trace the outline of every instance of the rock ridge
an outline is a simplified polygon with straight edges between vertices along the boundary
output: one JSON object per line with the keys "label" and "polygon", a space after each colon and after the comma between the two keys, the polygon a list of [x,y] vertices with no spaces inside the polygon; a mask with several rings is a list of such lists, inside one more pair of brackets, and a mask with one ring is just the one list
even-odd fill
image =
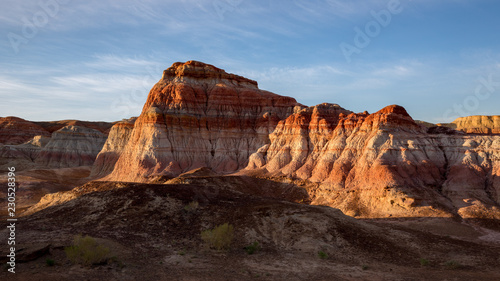
{"label": "rock ridge", "polygon": [[258,89],[256,82],[224,71],[211,65],[195,61],[189,61],[185,63],[175,63],[165,71],[162,78],[151,89],[141,114],[135,122],[129,138],[123,148],[111,149],[109,146],[105,152],[117,160],[97,161],[92,173],[101,175],[113,170],[104,180],[146,181],[151,178],[159,176],[172,177],[184,172],[201,167],[208,167],[219,173],[227,173],[237,171],[247,165],[249,156],[261,146],[269,142],[269,135],[279,121],[302,107],[294,99]]}

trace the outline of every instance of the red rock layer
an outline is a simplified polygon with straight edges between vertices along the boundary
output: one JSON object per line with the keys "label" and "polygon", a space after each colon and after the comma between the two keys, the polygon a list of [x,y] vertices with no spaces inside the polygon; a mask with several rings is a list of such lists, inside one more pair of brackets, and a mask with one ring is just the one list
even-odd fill
{"label": "red rock layer", "polygon": [[[113,171],[106,179],[128,181],[147,181],[149,177],[162,176],[173,176],[189,170],[207,166],[220,173],[233,172],[246,166],[250,154],[269,141],[268,136],[274,129],[278,122],[293,112],[294,107],[298,105],[295,99],[278,95],[258,89],[257,82],[243,77],[228,73],[214,66],[194,61],[183,63],[175,63],[163,73],[163,77],[151,90],[142,112],[135,124],[125,148],[121,151],[106,150],[119,156]],[[110,168],[112,160],[107,163],[99,161],[94,168],[95,174]]]}
{"label": "red rock layer", "polygon": [[[399,216],[449,216],[457,214],[457,210],[472,205],[463,200],[472,198],[489,206],[497,206],[500,202],[500,138],[496,136],[479,136],[432,134],[427,134],[425,129],[415,123],[401,106],[389,106],[373,114],[354,114],[336,113],[334,117],[320,119],[319,123],[323,122],[325,130],[315,130],[317,122],[303,111],[295,114],[280,122],[271,137],[271,144],[262,147],[253,155],[245,172],[260,172],[267,175],[304,179],[319,183],[319,188],[309,191],[314,204],[325,204],[338,208],[350,214],[370,217]],[[309,112],[320,111],[321,107],[308,108]]]}
{"label": "red rock layer", "polygon": [[31,140],[34,137],[39,135],[48,137],[50,134],[49,132],[40,126],[32,122],[16,117],[7,117],[1,118],[0,116],[0,143],[5,144],[21,144]]}
{"label": "red rock layer", "polygon": [[116,122],[100,122],[73,120],[62,120],[58,121],[40,121],[32,122],[42,127],[46,130],[52,133],[64,127],[69,126],[76,126],[88,128],[93,129],[105,134],[108,134],[110,129]]}

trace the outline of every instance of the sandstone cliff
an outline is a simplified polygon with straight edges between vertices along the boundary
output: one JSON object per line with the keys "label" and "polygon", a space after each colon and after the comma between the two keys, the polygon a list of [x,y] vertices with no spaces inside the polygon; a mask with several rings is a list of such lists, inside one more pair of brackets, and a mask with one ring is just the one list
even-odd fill
{"label": "sandstone cliff", "polygon": [[[481,209],[487,212],[494,211],[490,216],[498,216],[498,205],[500,201],[500,137],[451,134],[428,134],[425,128],[415,123],[401,106],[389,106],[373,114],[348,114],[339,111],[332,114],[323,114],[329,118],[311,118],[314,112],[320,112],[326,110],[321,106],[316,106],[292,115],[279,123],[276,129],[270,137],[271,144],[262,147],[251,156],[249,164],[244,173],[259,174],[276,178],[283,177],[306,180],[317,183],[317,187],[309,190],[313,204],[324,204],[339,208],[348,214],[370,217],[411,216],[452,216],[462,212],[471,207],[478,212],[475,216],[481,217]],[[318,130],[316,124],[323,124],[323,130]]]}
{"label": "sandstone cliff", "polygon": [[194,61],[183,63],[175,63],[163,73],[163,77],[151,90],[141,114],[135,123],[126,146],[122,150],[122,145],[117,145],[116,149],[109,145],[103,153],[114,156],[108,161],[99,160],[94,168],[94,175],[110,169],[116,156],[119,155],[112,173],[105,179],[127,181],[145,181],[154,176],[174,176],[189,170],[206,166],[220,173],[233,172],[246,166],[250,154],[269,141],[268,136],[280,120],[293,113],[294,107],[299,105],[294,99],[258,89],[257,82],[237,75],[227,73],[223,70],[210,65]]}

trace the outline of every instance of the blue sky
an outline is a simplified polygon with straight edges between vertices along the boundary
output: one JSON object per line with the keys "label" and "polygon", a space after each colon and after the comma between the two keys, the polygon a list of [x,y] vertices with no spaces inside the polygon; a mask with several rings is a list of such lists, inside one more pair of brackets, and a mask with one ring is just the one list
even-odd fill
{"label": "blue sky", "polygon": [[500,115],[500,1],[470,0],[320,0],[316,1],[240,0],[177,1],[45,0],[27,1],[1,0],[0,20],[0,116],[17,116],[31,120],[54,120],[69,119],[114,121],[139,115],[150,89],[161,77],[163,71],[176,61],[199,60],[258,81],[260,88],[296,98],[299,102],[310,106],[324,102],[335,103],[356,112],[367,110],[371,113],[391,104],[403,105],[414,118],[431,122],[448,122],[462,115]]}

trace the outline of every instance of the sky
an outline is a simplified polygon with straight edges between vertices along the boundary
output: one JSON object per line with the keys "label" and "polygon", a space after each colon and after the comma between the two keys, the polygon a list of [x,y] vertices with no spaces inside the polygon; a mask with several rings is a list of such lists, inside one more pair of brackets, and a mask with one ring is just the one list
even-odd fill
{"label": "sky", "polygon": [[373,113],[392,103],[404,106],[413,118],[435,123],[452,121],[457,117],[475,115],[500,115],[500,0],[287,0],[210,0],[204,1],[182,0],[120,0],[34,0],[0,0],[0,116],[15,116],[34,121],[74,119],[94,121],[115,121],[139,115],[150,89],[161,77],[163,71],[175,62],[198,60],[257,81],[261,89],[292,97],[302,104],[310,106],[325,102],[334,103],[355,112],[367,111]]}

